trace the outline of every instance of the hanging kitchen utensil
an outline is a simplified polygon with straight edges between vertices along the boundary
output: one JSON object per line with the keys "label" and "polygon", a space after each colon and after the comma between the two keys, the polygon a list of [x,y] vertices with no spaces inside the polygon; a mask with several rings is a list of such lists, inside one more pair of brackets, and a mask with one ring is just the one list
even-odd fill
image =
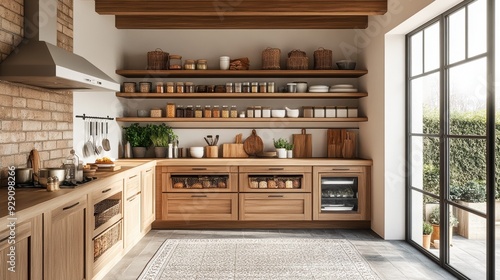
{"label": "hanging kitchen utensil", "polygon": [[102,145],[104,150],[106,151],[110,151],[111,150],[109,138],[108,140],[108,121],[104,122],[106,123],[106,129],[105,133],[106,131],[105,137],[102,141]]}
{"label": "hanging kitchen utensil", "polygon": [[88,130],[88,122],[84,121],[84,142],[82,150],[84,157],[88,157],[90,154],[87,147],[86,142],[87,144]]}
{"label": "hanging kitchen utensil", "polygon": [[312,135],[310,134],[306,134],[306,130],[304,127],[301,131],[301,134],[293,134],[293,146],[294,144],[293,153],[294,157],[299,158],[311,158],[312,156]]}
{"label": "hanging kitchen utensil", "polygon": [[94,129],[93,140],[93,145],[94,153],[95,155],[99,155],[99,151],[97,147],[96,141],[97,135],[98,125],[97,127],[97,122],[94,122],[93,125]]}
{"label": "hanging kitchen utensil", "polygon": [[251,135],[244,141],[243,146],[244,149],[247,154],[251,156],[255,156],[257,154],[262,152],[263,150],[263,144],[262,140],[257,134],[255,129],[253,129]]}
{"label": "hanging kitchen utensil", "polygon": [[90,121],[88,121],[88,136],[89,136],[88,140],[85,145],[86,145],[87,155],[86,155],[87,157],[91,156],[94,152],[93,144],[91,140],[92,140],[92,133],[93,131],[92,126],[92,122]]}
{"label": "hanging kitchen utensil", "polygon": [[103,127],[103,123],[102,121],[98,121],[97,123],[99,128],[100,125],[100,131],[98,128],[97,135],[98,133],[97,141],[99,154],[101,154],[103,150],[102,143]]}

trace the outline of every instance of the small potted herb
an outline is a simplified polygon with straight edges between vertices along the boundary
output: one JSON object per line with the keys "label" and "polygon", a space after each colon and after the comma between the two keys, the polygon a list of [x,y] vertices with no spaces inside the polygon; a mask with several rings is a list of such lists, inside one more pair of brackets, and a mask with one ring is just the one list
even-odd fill
{"label": "small potted herb", "polygon": [[432,226],[429,222],[425,221],[424,220],[423,227],[423,240],[422,245],[425,249],[429,250],[430,249],[431,239],[431,235],[433,231],[433,227]]}
{"label": "small potted herb", "polygon": [[278,158],[286,158],[287,156],[287,148],[288,148],[290,144],[287,140],[283,138],[279,138],[278,140],[273,139],[274,146],[276,149],[276,153],[277,151]]}
{"label": "small potted herb", "polygon": [[163,123],[160,125],[151,125],[151,133],[150,138],[153,145],[155,149],[155,156],[158,158],[165,158],[167,155],[167,148],[169,143],[171,143],[177,139],[177,135],[173,132],[172,128]]}
{"label": "small potted herb", "polygon": [[144,158],[146,153],[147,148],[151,145],[151,125],[141,126],[137,123],[135,123],[130,126],[125,128],[125,136],[126,140],[130,143],[134,157],[139,158]]}
{"label": "small potted herb", "polygon": [[289,143],[285,149],[286,149],[287,154],[287,158],[293,158],[293,151],[294,145],[291,143]]}

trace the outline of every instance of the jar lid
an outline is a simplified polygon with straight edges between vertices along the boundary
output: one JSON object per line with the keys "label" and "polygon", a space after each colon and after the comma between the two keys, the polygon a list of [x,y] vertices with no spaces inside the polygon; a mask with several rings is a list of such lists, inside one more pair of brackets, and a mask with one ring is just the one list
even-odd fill
{"label": "jar lid", "polygon": [[248,107],[246,108],[248,109],[254,109],[254,106],[250,106]]}
{"label": "jar lid", "polygon": [[185,83],[181,82],[178,82],[175,84],[179,85],[183,85]]}
{"label": "jar lid", "polygon": [[175,85],[174,84],[174,82],[166,82],[166,85],[171,86]]}
{"label": "jar lid", "polygon": [[243,82],[243,85],[250,85],[250,82]]}
{"label": "jar lid", "polygon": [[194,85],[194,82],[185,82],[185,85]]}
{"label": "jar lid", "polygon": [[323,106],[314,106],[314,109],[325,109],[325,107]]}
{"label": "jar lid", "polygon": [[123,82],[124,85],[129,84],[133,84],[134,85],[137,83],[133,82]]}
{"label": "jar lid", "polygon": [[302,106],[303,109],[311,109],[314,107],[312,106]]}
{"label": "jar lid", "polygon": [[201,59],[197,60],[197,63],[207,63],[207,60],[205,59]]}
{"label": "jar lid", "polygon": [[347,109],[347,106],[337,106],[337,109]]}
{"label": "jar lid", "polygon": [[167,103],[167,105],[175,105],[175,103]]}
{"label": "jar lid", "polygon": [[169,55],[169,59],[180,59],[183,57],[180,55]]}
{"label": "jar lid", "polygon": [[269,110],[272,108],[270,107],[262,107],[263,110]]}
{"label": "jar lid", "polygon": [[188,108],[192,108],[194,106],[192,105],[187,105]]}
{"label": "jar lid", "polygon": [[326,109],[334,109],[337,107],[335,106],[325,106]]}
{"label": "jar lid", "polygon": [[263,107],[259,106],[254,106],[254,109],[261,109]]}
{"label": "jar lid", "polygon": [[186,59],[185,62],[187,64],[194,64],[195,62],[195,60],[191,59]]}
{"label": "jar lid", "polygon": [[140,82],[140,84],[147,84],[151,85],[151,82]]}

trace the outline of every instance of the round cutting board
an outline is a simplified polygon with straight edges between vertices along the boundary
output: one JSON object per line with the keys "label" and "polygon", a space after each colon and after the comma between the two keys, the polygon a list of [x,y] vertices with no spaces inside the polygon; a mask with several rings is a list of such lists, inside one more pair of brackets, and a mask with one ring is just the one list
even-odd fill
{"label": "round cutting board", "polygon": [[258,136],[255,129],[253,129],[251,135],[244,141],[243,146],[244,149],[247,154],[251,156],[254,156],[263,151],[263,143],[262,139]]}

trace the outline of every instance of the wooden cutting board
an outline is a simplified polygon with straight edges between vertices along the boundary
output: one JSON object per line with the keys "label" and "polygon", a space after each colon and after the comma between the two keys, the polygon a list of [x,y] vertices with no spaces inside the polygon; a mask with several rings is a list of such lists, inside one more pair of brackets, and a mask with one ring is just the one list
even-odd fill
{"label": "wooden cutting board", "polygon": [[346,138],[344,139],[344,143],[342,151],[342,154],[343,158],[353,158],[355,157],[356,147],[356,134],[352,132],[346,132]]}
{"label": "wooden cutting board", "polygon": [[263,151],[263,143],[262,139],[258,136],[255,129],[253,129],[251,135],[244,141],[243,146],[245,152],[250,156],[255,156]]}
{"label": "wooden cutting board", "polygon": [[38,174],[40,167],[41,162],[40,161],[40,157],[38,152],[37,149],[32,149],[34,150],[31,150],[28,160],[27,166],[32,168],[34,174],[38,175]]}
{"label": "wooden cutting board", "polygon": [[293,146],[294,144],[293,152],[293,156],[297,158],[311,158],[312,156],[312,135],[310,134],[306,134],[306,129],[302,128],[301,134],[293,134]]}
{"label": "wooden cutting board", "polygon": [[328,129],[327,134],[327,156],[330,158],[341,158],[343,157],[342,153],[344,144],[344,140],[346,137],[346,129]]}
{"label": "wooden cutting board", "polygon": [[222,145],[223,153],[223,157],[226,158],[247,158],[248,154],[244,151],[242,140],[242,134],[237,134],[235,138],[235,143],[231,143],[225,144]]}

